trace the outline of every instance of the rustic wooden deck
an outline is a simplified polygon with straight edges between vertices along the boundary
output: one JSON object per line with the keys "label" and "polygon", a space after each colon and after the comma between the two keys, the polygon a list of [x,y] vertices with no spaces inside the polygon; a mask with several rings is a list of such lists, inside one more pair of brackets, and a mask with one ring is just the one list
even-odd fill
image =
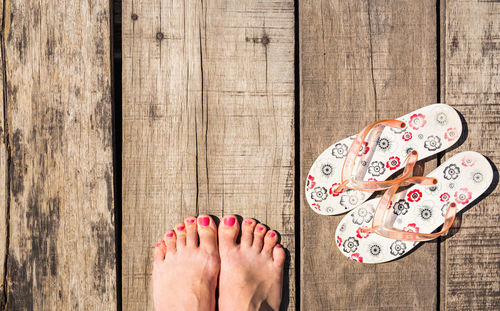
{"label": "rustic wooden deck", "polygon": [[168,228],[190,214],[208,213],[220,218],[225,212],[252,217],[276,229],[289,253],[283,310],[500,310],[500,198],[497,189],[458,219],[450,237],[427,243],[411,254],[397,261],[379,265],[363,265],[348,260],[334,247],[333,232],[341,217],[319,216],[309,208],[303,196],[304,179],[315,158],[332,143],[378,119],[396,117],[424,105],[442,101],[457,108],[467,120],[468,136],[463,146],[424,163],[426,172],[433,169],[445,158],[461,150],[476,150],[500,165],[500,2],[491,0],[353,1],[329,0],[168,1],[156,0],[28,1],[1,0],[0,57],[3,107],[0,111],[0,198],[0,309],[13,310],[152,310],[150,275],[152,246]]}

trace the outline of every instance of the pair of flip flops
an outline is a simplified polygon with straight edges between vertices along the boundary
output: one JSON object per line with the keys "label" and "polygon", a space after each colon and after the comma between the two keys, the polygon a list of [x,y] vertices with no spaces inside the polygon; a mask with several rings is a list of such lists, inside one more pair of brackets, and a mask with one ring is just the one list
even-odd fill
{"label": "pair of flip flops", "polygon": [[[310,207],[320,215],[336,215],[348,212],[338,225],[335,236],[337,247],[348,258],[365,263],[381,263],[396,259],[404,255],[423,241],[434,239],[446,233],[452,225],[456,215],[486,191],[493,181],[493,170],[488,160],[479,153],[471,151],[460,152],[450,158],[425,177],[411,176],[416,161],[430,157],[451,147],[458,142],[462,132],[462,122],[458,112],[446,104],[434,104],[422,108],[394,120],[382,120],[366,127],[358,134],[335,143],[323,152],[314,163],[307,177],[305,193]],[[368,200],[372,193],[381,190],[385,191],[381,197]],[[395,179],[387,179],[402,170],[402,175]],[[441,226],[441,231],[434,232]]]}

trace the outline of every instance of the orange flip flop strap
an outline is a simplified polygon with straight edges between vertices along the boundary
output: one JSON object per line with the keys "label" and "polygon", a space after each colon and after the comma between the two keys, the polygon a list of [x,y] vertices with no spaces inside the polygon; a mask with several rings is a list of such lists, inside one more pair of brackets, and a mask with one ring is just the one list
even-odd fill
{"label": "orange flip flop strap", "polygon": [[351,178],[355,165],[356,159],[365,140],[370,131],[377,126],[382,125],[400,129],[406,126],[405,122],[398,120],[388,119],[390,120],[381,120],[365,127],[358,134],[351,145],[345,159],[342,169],[341,177],[342,183],[333,191],[338,194],[343,188],[347,188],[355,190],[370,191],[375,191],[387,189],[393,185],[399,183],[411,174],[411,169],[407,172],[406,170],[400,178],[392,180],[382,181],[364,181]]}
{"label": "orange flip flop strap", "polygon": [[397,240],[412,241],[426,241],[434,239],[446,233],[451,227],[455,218],[457,210],[457,206],[455,202],[452,202],[449,206],[445,215],[445,221],[441,230],[441,231],[434,233],[428,233],[410,232],[385,226],[384,223],[386,213],[397,190],[403,183],[408,183],[426,185],[432,185],[437,183],[436,178],[424,177],[410,177],[405,180],[390,187],[384,194],[377,205],[374,215],[371,228],[360,228],[361,232],[368,233],[375,233],[385,237]]}

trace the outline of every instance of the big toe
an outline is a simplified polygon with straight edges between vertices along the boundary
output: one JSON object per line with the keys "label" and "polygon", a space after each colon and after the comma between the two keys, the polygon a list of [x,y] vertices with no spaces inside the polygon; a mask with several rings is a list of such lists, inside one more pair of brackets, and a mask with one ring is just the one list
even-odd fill
{"label": "big toe", "polygon": [[215,223],[211,217],[207,215],[200,215],[197,220],[198,225],[199,245],[200,248],[210,252],[217,251],[217,227]]}
{"label": "big toe", "polygon": [[236,216],[232,215],[225,215],[223,220],[219,226],[219,246],[222,251],[226,251],[237,246],[236,242],[239,230],[239,224],[236,218]]}

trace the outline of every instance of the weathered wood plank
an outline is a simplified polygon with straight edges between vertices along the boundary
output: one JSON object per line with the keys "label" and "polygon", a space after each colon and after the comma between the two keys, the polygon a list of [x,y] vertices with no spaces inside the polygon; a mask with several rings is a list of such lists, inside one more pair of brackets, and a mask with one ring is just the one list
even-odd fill
{"label": "weathered wood plank", "polygon": [[[151,248],[167,229],[190,214],[209,213],[219,217],[226,213],[234,213],[255,218],[274,228],[282,234],[282,243],[294,254],[293,178],[293,144],[294,78],[293,74],[294,16],[293,1],[174,1],[166,3],[162,1],[128,1],[123,2],[123,254],[123,305],[125,309],[153,309],[150,294]],[[291,256],[289,309],[294,309],[293,256]]]}
{"label": "weathered wood plank", "polygon": [[[8,207],[7,204],[7,179],[8,173],[6,144],[7,140],[4,115],[4,70],[3,61],[4,59],[3,50],[0,45],[0,97],[2,101],[2,105],[0,108],[0,308],[4,308],[6,297],[4,289],[5,266],[7,240],[8,225],[7,214]],[[3,8],[3,0],[0,0],[0,8]],[[0,16],[0,26],[3,22],[3,16]],[[0,33],[0,43],[1,45],[2,37]]]}
{"label": "weathered wood plank", "polygon": [[[445,101],[464,114],[468,127],[468,136],[466,141],[456,152],[464,150],[473,150],[488,156],[497,166],[500,161],[500,155],[498,151],[500,127],[500,109],[499,105],[500,83],[500,3],[492,1],[446,1],[445,82]],[[444,281],[443,295],[445,309],[452,310],[462,309],[466,306],[467,310],[500,310],[499,280],[500,276],[500,230],[498,225],[500,221],[500,196],[497,188],[488,197],[464,213],[458,224],[458,231],[444,243],[442,277]]]}
{"label": "weathered wood plank", "polygon": [[[314,1],[301,0],[299,4],[300,23],[301,131],[301,181],[305,180],[307,172],[317,156],[332,143],[356,132],[366,125],[380,119],[398,117],[415,109],[435,102],[437,93],[436,76],[436,12],[435,1]],[[427,243],[410,255],[393,262],[377,265],[365,265],[349,261],[336,248],[334,241],[335,228],[342,216],[327,217],[318,215],[311,210],[303,197],[301,207],[301,305],[304,310],[393,310],[406,309],[429,310],[436,308],[437,300],[437,243]],[[427,170],[436,166],[436,160],[425,163]]]}
{"label": "weathered wood plank", "polygon": [[116,310],[116,284],[111,119],[110,20],[109,1],[93,1],[6,1],[3,13],[5,20],[2,41],[6,86],[5,135],[11,160],[8,170],[9,186],[9,238],[6,277],[6,310]]}

